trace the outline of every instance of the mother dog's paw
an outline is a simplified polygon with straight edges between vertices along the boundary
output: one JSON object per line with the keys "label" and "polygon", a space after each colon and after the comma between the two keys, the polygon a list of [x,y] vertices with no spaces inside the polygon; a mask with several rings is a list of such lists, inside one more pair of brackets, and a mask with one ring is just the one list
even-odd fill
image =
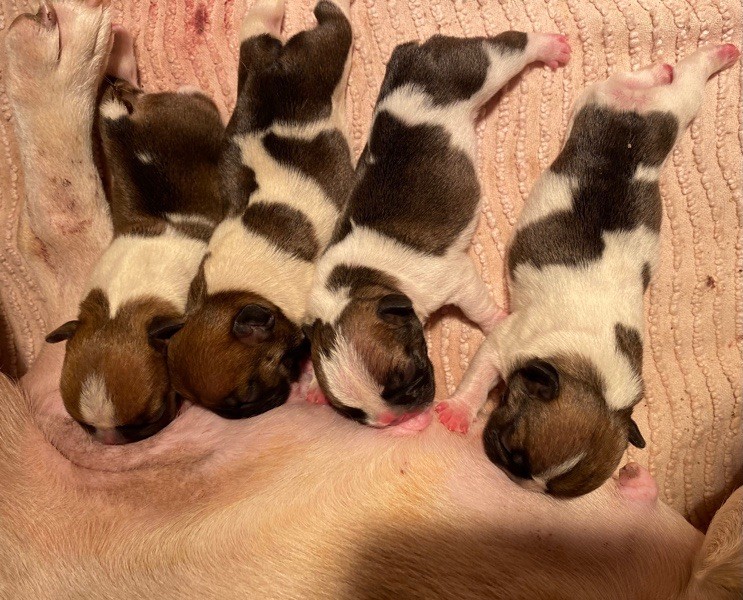
{"label": "mother dog's paw", "polygon": [[17,108],[34,109],[45,109],[47,100],[59,103],[60,94],[68,101],[85,101],[84,108],[93,108],[96,94],[112,44],[111,24],[108,3],[100,0],[72,1],[64,0],[52,3],[44,1],[36,13],[26,13],[18,16],[11,25],[6,37],[8,89],[9,96]]}

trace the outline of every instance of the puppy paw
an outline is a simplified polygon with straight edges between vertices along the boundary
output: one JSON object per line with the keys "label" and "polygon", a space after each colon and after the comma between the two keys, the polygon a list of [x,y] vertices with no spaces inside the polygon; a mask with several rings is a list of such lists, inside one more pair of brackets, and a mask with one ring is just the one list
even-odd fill
{"label": "puppy paw", "polygon": [[451,431],[466,434],[475,417],[470,406],[466,403],[450,398],[449,400],[443,401],[437,404],[434,409],[438,415],[440,422]]}
{"label": "puppy paw", "polygon": [[534,61],[539,61],[544,63],[552,69],[556,69],[567,64],[570,58],[571,52],[571,48],[567,40],[566,36],[558,34],[530,33],[529,37],[527,50],[532,56]]}

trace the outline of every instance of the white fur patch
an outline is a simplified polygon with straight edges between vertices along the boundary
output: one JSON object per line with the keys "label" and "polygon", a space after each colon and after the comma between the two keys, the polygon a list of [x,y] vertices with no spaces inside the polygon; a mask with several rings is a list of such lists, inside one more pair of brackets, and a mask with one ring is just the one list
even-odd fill
{"label": "white fur patch", "polygon": [[512,314],[497,327],[491,340],[500,356],[504,372],[509,373],[516,361],[525,357],[573,354],[586,357],[595,365],[606,384],[606,400],[610,409],[618,410],[630,407],[642,390],[641,380],[632,369],[627,357],[617,349],[614,329],[616,322],[634,328],[642,335],[644,330],[643,289],[640,274],[644,263],[649,263],[652,271],[657,259],[659,236],[653,231],[642,226],[628,232],[604,233],[605,248],[601,259],[581,268],[552,264],[538,269],[527,263],[518,266],[510,290]]}
{"label": "white fur patch", "polygon": [[81,416],[85,423],[97,428],[111,428],[116,427],[115,408],[108,392],[104,379],[99,374],[94,374],[89,376],[83,381],[79,398],[79,407]]}
{"label": "white fur patch", "polygon": [[280,249],[260,235],[250,232],[244,227],[241,218],[232,218],[224,221],[216,228],[209,244],[210,257],[203,263],[208,293],[212,294],[220,291],[239,290],[249,290],[263,296],[281,308],[285,315],[296,324],[302,322],[305,312],[305,305],[315,265],[296,258]]}
{"label": "white fur patch", "polygon": [[401,291],[411,298],[419,318],[424,322],[430,314],[452,299],[461,285],[460,275],[467,266],[462,261],[470,261],[461,247],[462,243],[468,245],[471,234],[467,229],[461,236],[459,243],[455,243],[444,256],[435,256],[421,253],[368,227],[354,226],[351,232],[339,243],[329,248],[318,263],[312,291],[308,304],[308,316],[333,324],[347,303],[347,293],[329,293],[325,284],[333,269],[339,265],[362,266],[392,274],[399,280]]}
{"label": "white fur patch", "polygon": [[476,139],[473,123],[473,109],[472,102],[468,100],[441,106],[437,106],[432,103],[430,96],[414,84],[408,84],[397,88],[380,102],[375,111],[375,116],[383,112],[388,112],[408,126],[429,125],[442,127],[450,136],[450,144],[462,151],[474,162],[475,146]]}
{"label": "white fur patch", "polygon": [[543,489],[546,489],[546,486],[549,481],[567,473],[577,465],[585,456],[585,452],[582,452],[575,456],[574,456],[559,464],[551,467],[532,477],[534,480],[543,485]]}
{"label": "white fur patch", "polygon": [[186,237],[172,230],[168,230],[163,235],[154,237],[124,235],[115,239],[96,265],[88,283],[86,293],[95,288],[103,289],[110,305],[110,317],[114,318],[121,306],[128,301],[143,297],[152,296],[169,301],[180,311],[184,311],[190,284],[198,269],[206,249],[204,242]]}
{"label": "white fur patch", "polygon": [[261,137],[249,136],[236,136],[233,140],[241,149],[243,163],[253,169],[258,187],[250,199],[251,205],[260,202],[283,204],[304,214],[314,226],[315,232],[322,249],[328,243],[338,216],[338,210],[316,181],[304,175],[299,171],[285,166],[276,161],[264,148]]}
{"label": "white fur patch", "polygon": [[308,123],[290,123],[276,122],[270,127],[270,132],[278,136],[298,139],[310,141],[322,133],[329,132],[337,129],[336,124],[327,119],[322,119]]}
{"label": "white fur patch", "polygon": [[645,165],[641,163],[639,163],[636,169],[633,177],[634,179],[648,182],[653,183],[657,182],[660,176],[661,168],[660,166],[654,167]]}
{"label": "white fur patch", "polygon": [[534,185],[530,195],[530,201],[526,202],[517,224],[517,231],[531,224],[554,213],[571,210],[573,206],[573,196],[578,184],[576,179],[547,170],[538,179]]}
{"label": "white fur patch", "polygon": [[150,154],[146,152],[139,152],[135,153],[135,158],[140,162],[143,164],[151,164],[153,161],[153,156]]}
{"label": "white fur patch", "polygon": [[190,224],[208,227],[213,227],[216,223],[204,215],[197,214],[167,213],[163,216],[170,222],[174,224]]}
{"label": "white fur patch", "polygon": [[111,120],[115,120],[129,116],[125,105],[117,99],[113,99],[105,102],[100,107],[100,114],[105,118]]}
{"label": "white fur patch", "polygon": [[342,335],[337,335],[335,346],[331,352],[330,356],[322,359],[322,366],[329,390],[344,406],[363,409],[371,419],[382,412],[389,410],[381,398],[382,386],[377,383],[366,368],[364,362],[352,344]]}

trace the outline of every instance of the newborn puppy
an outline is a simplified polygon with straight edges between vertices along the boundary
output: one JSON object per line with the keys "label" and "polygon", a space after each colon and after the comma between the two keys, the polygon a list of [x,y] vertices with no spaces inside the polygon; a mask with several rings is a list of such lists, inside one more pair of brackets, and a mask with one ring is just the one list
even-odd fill
{"label": "newborn puppy", "polygon": [[46,337],[49,344],[68,340],[61,380],[61,392],[67,412],[97,439],[108,444],[124,443],[149,437],[173,420],[178,406],[169,383],[165,353],[167,341],[182,324],[188,290],[206,250],[206,242],[222,213],[218,185],[218,162],[224,128],[214,103],[201,93],[145,93],[137,87],[132,40],[123,30],[118,30],[111,64],[131,80],[111,79],[104,88],[98,116],[115,239],[93,269],[77,320],[67,322]]}
{"label": "newborn puppy", "polygon": [[454,397],[436,408],[443,422],[453,430],[465,431],[501,372],[506,382],[505,395],[485,426],[484,443],[489,458],[526,486],[562,496],[577,496],[594,490],[612,474],[629,442],[641,449],[646,444],[630,414],[642,396],[643,296],[656,266],[662,209],[658,179],[664,160],[702,104],[705,83],[712,74],[731,65],[740,55],[733,45],[723,45],[700,50],[673,67],[664,64],[633,73],[620,73],[588,88],[576,105],[569,137],[557,159],[536,183],[522,213],[507,255],[512,313],[498,324],[479,350]]}
{"label": "newborn puppy", "polygon": [[414,418],[424,427],[426,410],[434,396],[434,379],[422,327],[430,314],[446,304],[455,304],[486,332],[491,329],[499,314],[467,253],[479,216],[480,191],[474,165],[475,141],[474,125],[479,109],[530,62],[543,61],[554,68],[568,61],[570,49],[563,36],[509,31],[492,38],[466,39],[436,36],[422,44],[414,42],[397,46],[390,59],[375,110],[369,141],[357,168],[358,181],[327,251],[318,263],[308,309],[313,363],[318,383],[331,405],[348,417],[378,428]]}
{"label": "newborn puppy", "polygon": [[216,229],[193,287],[187,322],[169,346],[169,364],[173,385],[181,396],[230,419],[257,415],[284,403],[308,350],[301,327],[316,259],[327,244],[352,185],[353,172],[349,147],[345,135],[345,96],[353,31],[347,18],[348,3],[319,2],[314,11],[318,24],[315,29],[299,33],[284,44],[278,39],[284,8],[283,0],[259,0],[247,14],[242,26],[237,105],[227,128],[226,142],[221,162],[222,190],[229,209],[226,218]]}

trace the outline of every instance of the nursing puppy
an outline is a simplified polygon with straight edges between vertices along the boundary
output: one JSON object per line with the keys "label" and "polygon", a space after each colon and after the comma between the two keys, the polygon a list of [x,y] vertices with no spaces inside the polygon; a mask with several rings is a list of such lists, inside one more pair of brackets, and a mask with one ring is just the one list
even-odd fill
{"label": "nursing puppy", "polygon": [[215,231],[192,291],[188,321],[169,346],[169,365],[174,388],[183,397],[231,419],[258,415],[285,402],[308,350],[301,328],[316,259],[328,242],[341,209],[351,189],[353,178],[350,150],[345,135],[345,96],[353,31],[346,16],[348,3],[319,2],[314,11],[318,24],[315,29],[299,33],[284,44],[278,39],[284,8],[283,0],[261,0],[248,12],[242,25],[237,107],[227,127],[226,144],[221,162],[222,191],[228,206],[228,215]]}
{"label": "nursing puppy", "polygon": [[119,28],[111,63],[130,80],[112,79],[105,86],[99,108],[98,124],[101,136],[114,239],[92,271],[76,320],[65,323],[47,336],[49,344],[68,340],[60,387],[65,406],[70,415],[98,440],[111,445],[139,440],[156,433],[176,416],[177,402],[169,382],[165,352],[168,338],[181,326],[189,287],[203,257],[210,234],[223,213],[219,197],[218,162],[224,128],[214,102],[198,92],[147,94],[137,87],[132,39]]}
{"label": "nursing puppy", "polygon": [[664,160],[702,104],[705,83],[712,74],[731,65],[740,54],[733,45],[722,45],[699,50],[673,68],[666,63],[633,73],[620,73],[590,87],[577,103],[568,140],[550,169],[541,175],[525,205],[508,252],[511,314],[499,323],[480,348],[454,397],[436,408],[447,427],[464,432],[501,373],[507,383],[504,397],[489,419],[484,432],[484,445],[489,458],[526,486],[562,496],[577,496],[594,490],[614,472],[628,443],[641,448],[646,444],[630,414],[642,397],[643,295],[656,267],[662,209],[658,179]]}
{"label": "nursing puppy", "polygon": [[481,107],[528,64],[540,60],[554,68],[567,62],[571,50],[563,36],[509,31],[492,38],[464,39],[436,36],[422,44],[414,42],[397,46],[389,62],[375,110],[369,141],[357,167],[358,182],[329,247],[318,264],[308,309],[313,363],[317,381],[331,405],[350,418],[378,428],[421,416],[408,426],[421,427],[427,424],[425,410],[434,397],[434,380],[422,326],[430,314],[446,304],[457,304],[466,316],[488,332],[500,316],[467,253],[479,216],[480,191],[474,166],[475,120]]}

